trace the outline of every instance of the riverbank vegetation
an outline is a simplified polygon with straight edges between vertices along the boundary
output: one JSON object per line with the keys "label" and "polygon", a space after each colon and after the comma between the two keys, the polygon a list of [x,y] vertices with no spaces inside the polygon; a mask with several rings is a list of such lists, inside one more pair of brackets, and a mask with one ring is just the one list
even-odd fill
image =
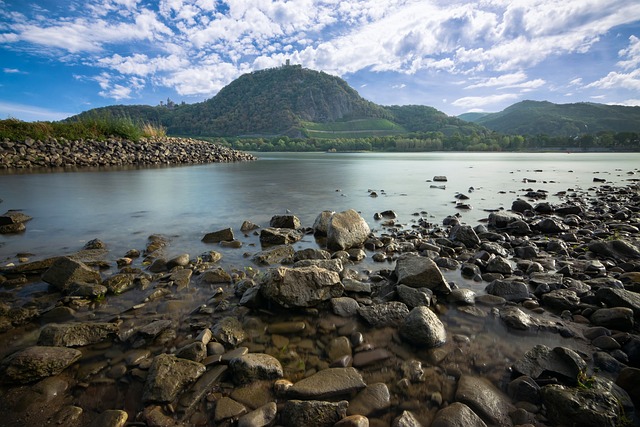
{"label": "riverbank vegetation", "polygon": [[166,137],[166,131],[164,127],[156,125],[150,122],[136,121],[126,116],[119,117],[104,115],[84,116],[77,121],[55,122],[26,122],[11,118],[4,120],[0,120],[0,140],[23,141],[28,138],[36,140],[62,139],[73,140],[82,140],[86,139],[103,140],[112,137],[116,137],[132,141],[138,141],[143,137]]}

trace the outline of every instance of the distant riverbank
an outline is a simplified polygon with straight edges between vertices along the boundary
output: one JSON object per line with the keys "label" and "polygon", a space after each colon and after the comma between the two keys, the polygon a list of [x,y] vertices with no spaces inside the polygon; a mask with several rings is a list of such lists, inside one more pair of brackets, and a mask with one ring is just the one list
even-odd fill
{"label": "distant riverbank", "polygon": [[67,167],[183,164],[219,163],[256,160],[256,157],[248,153],[232,149],[214,143],[188,138],[162,137],[140,138],[137,142],[119,138],[109,138],[105,140],[71,140],[51,138],[41,141],[27,138],[23,141],[15,141],[5,140],[0,143],[0,169],[19,169],[45,167]]}

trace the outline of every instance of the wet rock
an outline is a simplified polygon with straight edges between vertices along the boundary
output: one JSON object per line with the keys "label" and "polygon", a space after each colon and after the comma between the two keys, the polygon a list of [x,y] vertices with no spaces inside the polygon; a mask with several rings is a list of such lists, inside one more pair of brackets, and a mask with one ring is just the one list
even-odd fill
{"label": "wet rock", "polygon": [[314,222],[313,227],[315,235],[326,236],[328,231],[329,226],[329,222],[331,218],[335,212],[331,211],[322,211],[317,217]]}
{"label": "wet rock", "polygon": [[509,261],[504,258],[500,256],[493,256],[487,263],[486,267],[486,271],[492,273],[498,273],[507,276],[513,274],[513,268]]}
{"label": "wet rock", "polygon": [[367,387],[359,392],[353,399],[349,401],[349,406],[347,412],[348,415],[359,415],[370,416],[386,410],[391,406],[390,393],[385,383],[376,383],[367,386]]}
{"label": "wet rock", "polygon": [[640,369],[631,367],[626,367],[621,369],[616,379],[615,383],[619,386],[623,388],[629,395],[633,402],[636,407],[640,407]]}
{"label": "wet rock", "polygon": [[285,403],[282,413],[282,419],[284,427],[297,427],[301,426],[312,427],[331,427],[345,417],[348,405],[347,401],[334,402],[290,400]]}
{"label": "wet rock", "polygon": [[356,315],[358,310],[359,306],[358,302],[354,299],[349,297],[340,297],[336,298],[331,298],[331,305],[333,313],[339,316],[344,317],[350,317]]}
{"label": "wet rock", "polygon": [[468,375],[463,375],[458,382],[458,387],[455,396],[456,400],[467,405],[471,410],[482,418],[486,423],[504,426],[511,426],[512,424],[509,414],[514,409],[506,396],[494,386],[482,378],[475,377]]}
{"label": "wet rock", "polygon": [[512,202],[512,205],[511,210],[515,212],[522,213],[526,211],[531,211],[533,210],[533,206],[529,203],[526,201],[521,199],[517,199]]}
{"label": "wet rock", "polygon": [[341,296],[344,288],[337,273],[314,266],[295,268],[280,267],[269,270],[260,284],[260,292],[266,298],[284,307],[312,307],[324,301]]}
{"label": "wet rock", "polygon": [[371,289],[371,284],[369,283],[345,277],[342,281],[344,286],[345,292],[361,293],[366,294],[371,294],[372,290]]}
{"label": "wet rock", "polygon": [[452,291],[447,297],[448,301],[455,304],[466,305],[474,305],[475,301],[476,293],[470,289],[462,288],[457,288]]}
{"label": "wet rock", "polygon": [[101,278],[100,273],[81,262],[67,257],[59,257],[52,265],[42,276],[42,280],[48,283],[57,289],[63,291],[74,282],[95,283],[101,283]]}
{"label": "wet rock", "polygon": [[330,341],[325,350],[329,359],[329,360],[333,361],[345,356],[351,357],[352,351],[351,344],[349,338],[342,336],[344,337],[337,337]]}
{"label": "wet rock", "polygon": [[146,403],[150,402],[167,403],[173,402],[187,385],[193,382],[205,373],[206,369],[204,365],[190,360],[181,359],[169,354],[160,354],[153,359],[145,385],[142,400]]}
{"label": "wet rock", "polygon": [[214,421],[216,425],[227,419],[236,419],[242,415],[246,414],[247,410],[244,405],[241,404],[228,397],[221,397],[216,403],[216,407],[214,417]]}
{"label": "wet rock", "polygon": [[293,398],[312,399],[316,399],[333,398],[344,395],[349,394],[354,391],[357,391],[367,386],[360,373],[354,368],[350,367],[344,368],[330,368],[322,370],[311,376],[295,383],[288,390],[288,395]]}
{"label": "wet rock", "polygon": [[399,300],[407,305],[407,307],[411,309],[415,307],[422,306],[430,306],[433,298],[433,291],[427,288],[415,288],[404,285],[398,285],[396,288],[396,292]]}
{"label": "wet rock", "polygon": [[509,306],[500,310],[500,319],[510,328],[521,330],[527,330],[532,327],[535,323],[530,316],[517,307]]}
{"label": "wet rock", "polygon": [[211,269],[204,272],[200,275],[200,281],[204,283],[211,284],[216,284],[231,283],[232,281],[231,275],[222,268],[214,268],[216,269]]}
{"label": "wet rock", "polygon": [[616,307],[612,308],[602,308],[597,310],[591,315],[590,320],[595,326],[603,326],[612,329],[616,329],[622,331],[628,331],[632,329],[634,324],[634,314],[632,309],[624,307]]}
{"label": "wet rock", "polygon": [[585,361],[574,351],[563,347],[556,347],[552,349],[544,345],[536,345],[523,356],[523,358],[516,362],[513,366],[514,371],[535,379],[542,377],[557,377],[567,384],[573,385],[577,384],[578,378],[586,369],[587,365]]}
{"label": "wet rock", "polygon": [[546,294],[542,295],[542,302],[544,305],[557,310],[572,310],[576,308],[580,303],[580,299],[574,291],[566,289],[556,289],[558,290],[553,290]]}
{"label": "wet rock", "polygon": [[89,323],[48,324],[41,330],[37,345],[46,346],[60,346],[65,347],[84,346],[104,341],[118,332],[118,325],[111,323]]}
{"label": "wet rock", "polygon": [[457,242],[463,243],[466,247],[471,248],[475,248],[479,246],[481,242],[479,238],[474,230],[471,226],[465,225],[457,225],[452,228],[449,237],[452,241]]}
{"label": "wet rock", "polygon": [[0,226],[4,226],[16,224],[21,224],[29,221],[33,218],[29,216],[18,210],[7,210],[4,214],[0,216]]}
{"label": "wet rock", "polygon": [[444,408],[438,411],[432,424],[431,427],[487,427],[484,421],[464,403],[455,402]]}
{"label": "wet rock", "polygon": [[599,288],[596,294],[597,299],[609,307],[626,307],[632,309],[635,316],[640,316],[640,294],[625,289],[609,288]]}
{"label": "wet rock", "polygon": [[47,377],[59,374],[65,369],[80,359],[82,354],[79,350],[62,347],[32,346],[12,354],[4,359],[0,365],[0,370],[5,382],[26,383],[32,382]]}
{"label": "wet rock", "polygon": [[134,276],[131,274],[117,273],[103,280],[103,284],[111,294],[118,295],[127,291],[134,287]]}
{"label": "wet rock", "polygon": [[264,427],[272,425],[277,415],[277,406],[275,402],[270,402],[240,417],[238,421],[238,427]]}
{"label": "wet rock", "polygon": [[327,247],[332,250],[344,250],[363,245],[370,233],[370,228],[364,219],[354,210],[352,209],[342,212],[333,214],[329,221],[327,233]]}
{"label": "wet rock", "polygon": [[219,320],[214,326],[212,330],[213,336],[220,342],[232,347],[235,347],[246,339],[246,334],[240,321],[234,317],[228,316]]}
{"label": "wet rock", "polygon": [[399,332],[403,339],[415,346],[431,348],[443,345],[446,341],[446,332],[444,326],[435,313],[426,307],[416,307],[408,314],[400,328]]}
{"label": "wet rock", "polygon": [[560,385],[546,385],[541,391],[547,410],[547,415],[550,420],[557,425],[578,425],[586,427],[613,427],[618,425],[621,417],[620,406],[616,398],[609,392],[596,389],[571,388]]}
{"label": "wet rock", "polygon": [[279,228],[267,227],[269,228],[262,229],[260,233],[260,242],[265,245],[287,245],[299,241],[304,236],[302,232],[297,230],[286,228]]}
{"label": "wet rock", "polygon": [[74,282],[67,287],[65,291],[65,295],[79,297],[90,299],[98,299],[103,297],[107,294],[108,290],[106,286],[98,284],[80,283]]}
{"label": "wet rock", "polygon": [[540,402],[540,386],[536,383],[534,379],[526,375],[522,375],[509,383],[508,388],[508,395],[516,402],[522,401],[537,404]]}
{"label": "wet rock", "polygon": [[383,348],[380,348],[367,351],[361,351],[355,354],[353,358],[353,366],[357,368],[362,368],[367,366],[374,365],[380,362],[387,360],[393,356],[390,352]]}
{"label": "wet rock", "polygon": [[267,354],[257,353],[250,353],[245,355],[235,358],[230,361],[229,366],[233,374],[234,381],[239,384],[247,383],[256,380],[269,380],[281,378],[283,375],[283,370],[279,361],[275,358]]}
{"label": "wet rock", "polygon": [[393,420],[392,427],[424,427],[418,420],[412,412],[404,410],[401,415],[397,417]]}
{"label": "wet rock", "polygon": [[225,365],[218,365],[211,368],[198,378],[196,382],[191,386],[181,395],[179,400],[180,404],[179,408],[179,413],[183,419],[193,413],[196,409],[198,405],[206,395],[212,391],[224,378],[229,368]]}
{"label": "wet rock", "polygon": [[517,302],[521,302],[530,298],[528,287],[525,283],[517,281],[509,281],[497,279],[491,282],[484,290],[489,294],[501,297],[508,301]]}
{"label": "wet rock", "polygon": [[234,234],[231,228],[224,229],[205,234],[206,235],[202,238],[202,242],[207,243],[219,243],[223,241],[232,241],[235,239]]}
{"label": "wet rock", "polygon": [[207,354],[207,350],[206,345],[200,341],[196,341],[191,343],[184,346],[176,351],[176,357],[180,358],[194,361],[198,362],[202,362],[206,358]]}
{"label": "wet rock", "polygon": [[629,241],[617,239],[609,241],[597,240],[588,243],[589,250],[601,256],[612,258],[617,260],[640,259],[640,248]]}
{"label": "wet rock", "polygon": [[368,306],[360,306],[358,309],[358,314],[366,320],[370,325],[375,327],[392,326],[398,326],[405,318],[409,314],[409,310],[404,303],[394,301]]}
{"label": "wet rock", "polygon": [[489,214],[488,221],[489,225],[496,228],[506,228],[509,224],[519,220],[522,218],[519,214],[505,211],[501,211],[497,212],[493,212]]}
{"label": "wet rock", "polygon": [[300,229],[301,225],[299,218],[294,215],[289,214],[287,215],[276,215],[271,218],[270,223],[270,227],[277,228]]}
{"label": "wet rock", "polygon": [[369,420],[367,417],[360,415],[350,415],[337,422],[333,427],[369,427]]}
{"label": "wet rock", "polygon": [[564,232],[570,229],[560,221],[554,218],[545,218],[543,219],[535,220],[531,225],[533,229],[539,232],[546,234],[556,234]]}
{"label": "wet rock", "polygon": [[[241,225],[240,230],[245,233],[249,232],[256,229],[261,228],[256,224],[252,223],[251,221],[245,220]],[[232,239],[229,240],[233,240],[233,237]]]}
{"label": "wet rock", "polygon": [[270,265],[277,264],[288,258],[292,258],[294,254],[294,250],[292,246],[288,245],[281,245],[277,246],[271,247],[257,253],[253,256],[253,260],[256,264],[261,265]]}
{"label": "wet rock", "polygon": [[506,230],[511,233],[517,235],[531,235],[531,229],[528,223],[521,219],[511,222],[507,225]]}
{"label": "wet rock", "polygon": [[307,260],[301,260],[294,263],[292,267],[293,268],[305,267],[314,266],[328,270],[333,271],[339,274],[343,272],[344,268],[343,263],[341,259],[311,259]]}
{"label": "wet rock", "polygon": [[411,287],[420,288],[425,287],[437,292],[448,293],[452,290],[437,265],[432,259],[414,254],[409,253],[401,256],[396,263],[395,272],[398,279],[397,283],[406,285]]}
{"label": "wet rock", "polygon": [[[626,365],[616,359],[608,353],[601,351],[596,351],[593,355],[593,363],[594,367],[598,369],[602,372],[606,372],[614,374],[618,374]],[[609,337],[601,337],[604,338],[611,338]]]}
{"label": "wet rock", "polygon": [[90,427],[125,427],[128,417],[127,412],[122,410],[106,410],[96,417],[91,424]]}

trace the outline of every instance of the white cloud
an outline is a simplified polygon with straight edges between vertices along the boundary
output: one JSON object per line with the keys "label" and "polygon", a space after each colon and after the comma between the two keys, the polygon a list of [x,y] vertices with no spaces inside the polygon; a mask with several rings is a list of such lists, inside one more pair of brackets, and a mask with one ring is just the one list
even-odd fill
{"label": "white cloud", "polygon": [[19,69],[11,68],[5,68],[4,67],[3,72],[9,74],[13,74],[20,73],[20,71]]}
{"label": "white cloud", "polygon": [[396,89],[402,89],[406,87],[406,84],[403,83],[401,84],[392,85],[391,88]]}
{"label": "white cloud", "polygon": [[586,88],[592,88],[607,89],[620,88],[634,90],[640,90],[640,68],[627,73],[619,73],[614,71],[610,72],[606,76],[595,82],[586,85]]}
{"label": "white cloud", "polygon": [[617,65],[626,70],[640,66],[640,38],[633,35],[629,37],[630,42],[628,47],[620,51],[619,54],[620,57],[626,57],[627,59],[618,62]]}
{"label": "white cloud", "polygon": [[581,86],[582,84],[583,79],[581,77],[573,79],[569,82],[569,86]]}
{"label": "white cloud", "polygon": [[451,103],[457,107],[472,109],[475,108],[479,108],[490,105],[497,104],[501,102],[515,99],[519,98],[517,94],[503,94],[499,95],[479,96],[464,97],[457,99]]}
{"label": "white cloud", "polygon": [[527,74],[519,70],[518,72],[510,74],[505,74],[500,76],[488,78],[483,81],[479,83],[473,84],[465,87],[465,89],[472,89],[484,87],[499,87],[512,86],[521,82],[527,79]]}
{"label": "white cloud", "polygon": [[0,101],[0,117],[5,118],[18,116],[21,116],[23,120],[30,121],[52,121],[61,120],[76,114],[72,113],[52,110],[35,106],[16,103],[4,102]]}
{"label": "white cloud", "polygon": [[633,106],[640,106],[640,99],[629,99],[624,101],[618,102],[609,103],[609,105],[614,105]]}

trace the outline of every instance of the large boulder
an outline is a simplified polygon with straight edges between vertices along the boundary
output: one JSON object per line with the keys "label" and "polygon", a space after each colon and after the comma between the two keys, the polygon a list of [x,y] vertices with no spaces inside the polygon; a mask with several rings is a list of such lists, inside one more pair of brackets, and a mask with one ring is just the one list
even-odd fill
{"label": "large boulder", "polygon": [[542,377],[553,377],[558,378],[563,382],[570,385],[577,384],[579,376],[586,370],[587,364],[577,353],[570,349],[562,347],[556,347],[552,349],[542,344],[535,346],[513,365],[513,370],[519,373],[535,379]]}
{"label": "large boulder", "polygon": [[345,250],[354,247],[361,246],[365,242],[369,235],[370,229],[365,220],[355,210],[351,209],[343,212],[333,214],[329,221],[327,232],[327,247],[332,250]]}
{"label": "large boulder", "polygon": [[325,210],[320,213],[317,217],[313,225],[314,234],[320,236],[326,236],[328,232],[330,219],[336,213],[332,211]]}
{"label": "large boulder", "polygon": [[341,296],[344,289],[337,272],[314,266],[296,268],[280,267],[269,270],[260,284],[260,292],[266,298],[284,307],[312,307],[324,301]]}
{"label": "large boulder", "polygon": [[32,346],[11,355],[5,358],[0,365],[0,372],[5,382],[27,383],[58,374],[81,358],[82,354],[79,350],[64,347]]}
{"label": "large boulder", "polygon": [[416,346],[430,348],[441,346],[446,342],[446,332],[444,326],[435,313],[426,307],[422,306],[415,308],[406,316],[402,325],[399,329],[400,334],[404,340]]}
{"label": "large boulder", "polygon": [[42,276],[42,280],[48,283],[58,290],[64,291],[70,285],[75,282],[86,283],[101,283],[101,278],[100,273],[81,262],[68,257],[59,257],[53,264]]}
{"label": "large boulder", "polygon": [[261,244],[266,245],[285,245],[297,242],[297,241],[301,240],[304,235],[301,231],[289,228],[281,228],[267,227],[269,228],[262,229],[260,233],[260,240]]}
{"label": "large boulder", "polygon": [[402,284],[416,288],[428,288],[434,291],[441,292],[447,294],[451,292],[451,289],[438,266],[432,259],[412,253],[402,255],[397,261],[395,269],[398,284]]}

